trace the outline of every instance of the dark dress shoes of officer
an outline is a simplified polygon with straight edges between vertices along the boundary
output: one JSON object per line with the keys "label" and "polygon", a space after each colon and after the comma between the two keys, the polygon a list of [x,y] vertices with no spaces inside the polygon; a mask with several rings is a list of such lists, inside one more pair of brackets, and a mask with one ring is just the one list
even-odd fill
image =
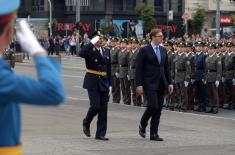
{"label": "dark dress shoes of officer", "polygon": [[88,137],[92,136],[91,135],[89,127],[88,127],[84,125],[83,126],[83,130],[84,134]]}
{"label": "dark dress shoes of officer", "polygon": [[98,136],[94,139],[99,140],[108,141],[110,139],[102,136],[99,136],[98,138]]}
{"label": "dark dress shoes of officer", "polygon": [[213,108],[211,108],[204,113],[213,113]]}
{"label": "dark dress shoes of officer", "polygon": [[154,135],[150,137],[150,140],[155,141],[163,141],[163,138],[161,138],[157,135]]}
{"label": "dark dress shoes of officer", "polygon": [[139,135],[143,138],[147,137],[146,136],[146,132],[144,128],[140,125],[139,126]]}

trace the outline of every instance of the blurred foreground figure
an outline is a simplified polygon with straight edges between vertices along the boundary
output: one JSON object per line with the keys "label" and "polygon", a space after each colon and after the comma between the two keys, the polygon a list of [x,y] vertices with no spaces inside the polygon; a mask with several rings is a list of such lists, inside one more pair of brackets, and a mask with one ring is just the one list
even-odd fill
{"label": "blurred foreground figure", "polygon": [[18,0],[1,0],[0,5],[1,5],[0,10],[0,155],[22,155],[22,148],[20,138],[21,124],[20,103],[25,103],[39,105],[57,105],[63,102],[64,98],[64,88],[61,80],[59,63],[56,62],[46,57],[46,52],[41,46],[32,32],[25,21],[19,21],[19,29],[16,33],[19,41],[22,48],[30,54],[34,59],[38,76],[38,80],[34,80],[29,77],[25,76],[18,76],[12,72],[10,65],[1,57],[5,49],[8,47],[12,40],[14,29],[14,24],[13,24],[17,9],[19,7],[20,1]]}

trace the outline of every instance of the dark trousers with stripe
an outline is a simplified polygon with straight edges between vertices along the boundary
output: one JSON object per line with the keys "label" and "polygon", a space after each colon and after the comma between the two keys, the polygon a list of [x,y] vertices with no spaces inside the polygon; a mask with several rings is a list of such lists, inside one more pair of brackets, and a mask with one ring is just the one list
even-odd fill
{"label": "dark trousers with stripe", "polygon": [[96,137],[103,136],[107,135],[106,134],[107,128],[107,112],[109,96],[109,92],[103,92],[96,90],[88,90],[88,94],[90,102],[90,106],[86,116],[83,121],[83,125],[90,127],[90,124],[95,116],[98,115],[97,126]]}

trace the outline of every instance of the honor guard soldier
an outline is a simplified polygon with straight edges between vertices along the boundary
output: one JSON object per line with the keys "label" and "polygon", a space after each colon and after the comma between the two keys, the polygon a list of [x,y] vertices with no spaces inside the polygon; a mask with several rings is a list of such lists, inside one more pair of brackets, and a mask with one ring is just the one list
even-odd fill
{"label": "honor guard soldier", "polygon": [[4,49],[8,47],[13,37],[14,27],[14,22],[16,15],[17,10],[20,4],[20,0],[1,0],[0,5],[1,5],[0,10],[0,119],[0,155],[22,155],[22,144],[20,139],[21,123],[21,112],[20,103],[24,103],[38,105],[57,105],[63,102],[64,98],[64,88],[62,83],[60,71],[60,67],[59,63],[46,57],[46,52],[39,43],[27,24],[24,20],[19,22],[19,28],[16,32],[19,42],[24,51],[28,52],[34,59],[36,65],[37,75],[37,80],[32,79],[27,76],[19,76],[12,72],[10,65],[4,60],[3,60],[2,56]]}
{"label": "honor guard soldier", "polygon": [[218,113],[219,106],[219,102],[218,89],[220,83],[222,71],[222,66],[220,57],[217,56],[214,49],[215,47],[213,43],[212,43],[209,45],[208,56],[205,61],[206,63],[205,77],[207,89],[209,94],[208,93],[209,103],[209,109],[205,112],[210,113],[214,113],[214,114]]}
{"label": "honor guard soldier", "polygon": [[194,71],[195,67],[194,60],[196,55],[195,50],[195,48],[192,42],[191,43],[192,45],[189,52],[188,52],[187,56],[191,64],[191,76],[190,76],[191,78],[188,88],[189,89],[188,94],[189,103],[188,108],[190,110],[194,110],[196,106],[195,107],[196,103],[195,105],[196,96],[195,98],[196,94],[195,96],[196,93],[195,92],[195,87],[194,83],[195,81],[192,77],[195,73],[195,69]]}
{"label": "honor guard soldier", "polygon": [[118,59],[119,71],[119,75],[121,87],[122,96],[123,100],[123,103],[129,105],[131,104],[130,93],[130,87],[128,79],[128,60],[129,50],[127,49],[128,41],[126,39],[122,39],[121,42],[120,49],[118,53]]}
{"label": "honor guard soldier", "polygon": [[83,88],[87,89],[90,102],[90,107],[88,111],[86,116],[83,121],[83,131],[85,135],[89,137],[91,136],[90,129],[90,125],[94,117],[98,115],[97,125],[97,129],[95,139],[100,140],[110,140],[105,137],[107,129],[107,113],[109,97],[109,93],[111,92],[111,64],[110,51],[106,50],[107,49],[102,48],[102,42],[103,42],[102,38],[96,31],[92,36],[91,41],[80,50],[79,53],[80,56],[85,59],[86,67],[86,74],[84,79]]}
{"label": "honor guard soldier", "polygon": [[215,45],[218,50],[217,56],[218,55],[220,57],[222,65],[222,75],[220,84],[218,89],[219,95],[219,102],[220,106],[226,108],[225,97],[226,96],[225,91],[225,60],[226,52],[224,48],[225,44],[223,43],[216,43],[216,45]]}
{"label": "honor guard soldier", "polygon": [[188,86],[190,81],[191,69],[191,64],[186,55],[186,53],[184,53],[184,47],[186,46],[185,43],[181,42],[178,46],[178,52],[179,52],[177,56],[176,55],[173,61],[174,63],[174,76],[176,88],[176,95],[178,99],[178,105],[179,111],[184,110],[182,111],[187,111],[188,107]]}
{"label": "honor guard soldier", "polygon": [[118,58],[119,47],[118,46],[119,42],[118,38],[112,38],[111,41],[110,46],[111,44],[111,51],[110,49],[111,55],[111,67],[112,83],[112,91],[113,103],[120,103],[121,96],[120,85],[119,73]]}
{"label": "honor guard soldier", "polygon": [[[164,43],[164,47],[165,47],[167,51],[168,57],[169,70],[170,70],[173,83],[174,84],[175,84],[174,81],[175,83],[174,78],[174,73],[173,69],[174,71],[173,67],[174,68],[173,64],[173,60],[176,55],[176,54],[173,47],[173,42],[169,41],[165,41]],[[166,101],[166,108],[172,110],[174,110],[174,100],[175,92],[172,93],[174,94],[169,95],[171,94],[167,94]]]}
{"label": "honor guard soldier", "polygon": [[[226,42],[227,52],[224,59],[224,63],[225,67],[224,67],[225,89],[225,103],[227,104],[226,108],[229,109],[235,109],[235,105],[234,101],[235,93],[233,87],[233,86],[235,82],[235,53],[233,51],[234,43],[230,42]],[[234,91],[231,91],[232,90]]]}
{"label": "honor guard soldier", "polygon": [[131,84],[131,87],[132,99],[134,106],[141,106],[142,102],[141,104],[141,95],[137,94],[136,91],[136,80],[135,76],[136,68],[136,58],[139,51],[139,41],[137,39],[133,39],[132,42],[132,48],[130,52],[129,51],[129,56],[128,60],[129,62],[128,69],[128,73]]}

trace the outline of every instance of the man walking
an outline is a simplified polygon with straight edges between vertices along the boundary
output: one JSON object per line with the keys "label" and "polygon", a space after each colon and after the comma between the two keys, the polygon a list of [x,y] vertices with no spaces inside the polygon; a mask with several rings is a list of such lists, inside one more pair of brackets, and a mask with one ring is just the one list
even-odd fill
{"label": "man walking", "polygon": [[151,117],[150,132],[150,140],[159,141],[163,141],[163,138],[160,138],[158,134],[159,123],[164,100],[165,91],[167,88],[170,95],[173,91],[172,81],[169,69],[167,52],[165,48],[159,45],[163,42],[163,35],[160,29],[153,29],[150,33],[151,43],[145,47],[141,48],[137,56],[136,80],[137,86],[136,91],[140,94],[145,94],[147,102],[147,107],[141,119],[139,127],[139,133],[141,137],[146,138],[146,128],[149,120]]}
{"label": "man walking", "polygon": [[90,107],[88,111],[86,116],[83,121],[83,130],[85,135],[89,137],[91,136],[90,131],[90,124],[95,116],[98,114],[97,127],[96,135],[95,139],[100,140],[110,140],[105,137],[107,128],[107,112],[109,96],[109,92],[111,91],[111,66],[110,51],[102,47],[102,38],[97,33],[93,33],[94,36],[88,44],[83,47],[79,53],[80,56],[85,59],[87,71],[84,80],[83,88],[87,89],[90,102]]}

